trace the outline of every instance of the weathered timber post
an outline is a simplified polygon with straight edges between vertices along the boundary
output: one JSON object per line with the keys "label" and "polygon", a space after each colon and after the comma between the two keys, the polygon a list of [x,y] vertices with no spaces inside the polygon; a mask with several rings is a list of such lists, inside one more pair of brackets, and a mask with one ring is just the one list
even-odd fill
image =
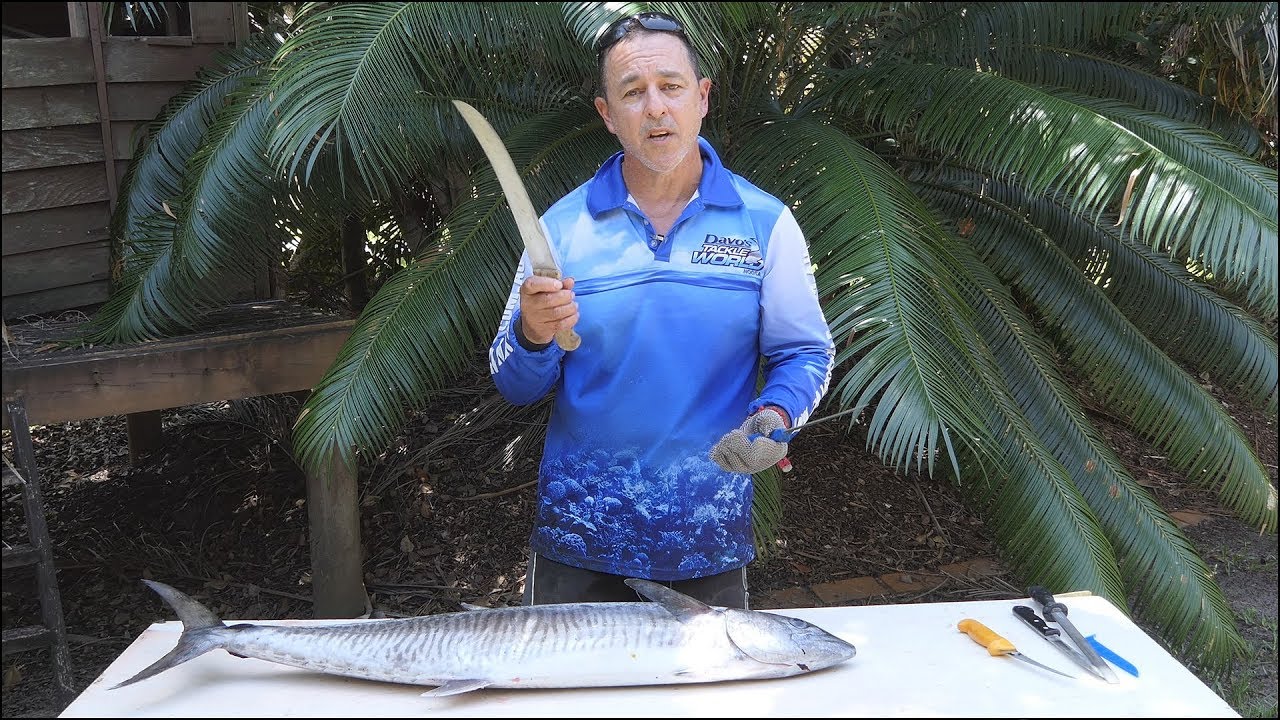
{"label": "weathered timber post", "polygon": [[367,597],[362,578],[362,549],[360,539],[360,519],[357,481],[358,473],[354,461],[349,468],[334,448],[328,470],[307,472],[307,501],[309,517],[312,575],[313,611],[316,618],[353,618],[367,612]]}

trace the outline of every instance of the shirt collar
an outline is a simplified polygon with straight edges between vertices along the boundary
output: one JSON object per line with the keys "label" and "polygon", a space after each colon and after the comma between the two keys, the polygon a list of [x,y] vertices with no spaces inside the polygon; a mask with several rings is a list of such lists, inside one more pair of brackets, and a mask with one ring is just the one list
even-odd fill
{"label": "shirt collar", "polygon": [[[601,213],[625,206],[629,194],[622,176],[623,151],[619,151],[610,157],[588,182],[587,207],[593,217],[598,217]],[[729,171],[724,167],[715,151],[704,138],[699,137],[698,142],[703,168],[697,194],[704,204],[728,207],[742,206],[743,201],[731,181]]]}

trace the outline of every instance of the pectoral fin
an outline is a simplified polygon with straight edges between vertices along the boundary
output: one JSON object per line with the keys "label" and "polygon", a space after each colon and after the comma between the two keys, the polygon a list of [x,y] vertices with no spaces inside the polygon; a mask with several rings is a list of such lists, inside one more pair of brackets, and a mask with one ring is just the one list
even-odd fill
{"label": "pectoral fin", "polygon": [[736,609],[727,609],[724,613],[726,631],[731,642],[745,654],[759,662],[767,664],[788,665],[795,663],[795,658],[804,656],[802,652],[791,640],[788,634],[779,632],[777,627],[759,614]]}
{"label": "pectoral fin", "polygon": [[465,679],[461,680],[451,680],[429,691],[422,693],[422,697],[441,697],[459,694],[483,688],[490,684],[491,680]]}

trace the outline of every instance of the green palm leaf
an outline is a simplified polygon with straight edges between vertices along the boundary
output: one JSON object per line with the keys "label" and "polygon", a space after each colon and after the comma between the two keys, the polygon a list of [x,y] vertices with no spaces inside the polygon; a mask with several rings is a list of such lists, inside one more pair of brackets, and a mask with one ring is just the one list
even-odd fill
{"label": "green palm leaf", "polygon": [[[492,339],[523,245],[493,170],[485,161],[476,172],[472,196],[458,207],[430,242],[431,249],[386,283],[366,307],[331,368],[314,389],[294,429],[303,465],[314,470],[328,467],[336,447],[342,459],[350,462],[352,449],[375,450],[385,445],[403,422],[406,407],[422,405],[432,392],[446,386],[468,361],[475,347]],[[534,117],[504,139],[517,167],[523,168],[533,202],[540,210],[591,175],[613,144],[593,108],[578,105]],[[485,105],[480,99],[471,99],[479,108]]]}
{"label": "green palm leaf", "polygon": [[1259,211],[1102,114],[1022,83],[968,69],[902,64],[874,72],[846,71],[835,85],[858,100],[858,109],[897,132],[906,133],[933,149],[1000,176],[1013,178],[1031,194],[1055,190],[1072,198],[1073,211],[1096,216],[1120,201],[1131,174],[1136,180],[1129,216],[1135,238],[1172,254],[1185,251],[1222,282],[1247,285],[1249,297],[1272,318],[1276,315],[1276,270],[1249,251],[1274,243],[1276,220],[1259,216]]}
{"label": "green palm leaf", "polygon": [[1058,46],[1028,45],[1005,48],[989,56],[988,62],[993,71],[1028,84],[1073,90],[1079,93],[1123,102],[1212,131],[1250,155],[1256,154],[1263,144],[1259,133],[1246,119],[1193,90],[1146,71],[1132,63],[1069,47]]}
{"label": "green palm leaf", "polygon": [[892,19],[876,34],[876,58],[883,60],[905,55],[972,67],[974,60],[983,61],[994,48],[1033,42],[1078,47],[1107,40],[1133,25],[1147,8],[1148,3],[892,3]]}
{"label": "green palm leaf", "polygon": [[[936,455],[945,443],[954,463],[966,459],[961,485],[997,518],[990,524],[1017,568],[1054,586],[1089,588],[1122,604],[1124,595],[1111,548],[1059,461],[1050,455],[1025,421],[991,362],[971,341],[979,333],[964,320],[972,315],[955,283],[969,285],[945,237],[928,212],[883,162],[835,129],[817,122],[779,120],[744,138],[733,162],[762,170],[759,178],[794,205],[798,220],[808,232],[824,304],[834,337],[851,339],[839,358],[854,361],[837,388],[843,405],[861,408],[876,398],[867,436],[885,461],[900,467]],[[948,435],[955,435],[960,449],[952,449]]]}
{"label": "green palm leaf", "polygon": [[[511,102],[510,86],[531,87],[536,76],[539,91],[529,95],[548,106],[561,99],[562,91],[580,82],[590,64],[560,48],[572,42],[560,21],[559,8],[543,3],[511,4],[498,9],[483,3],[345,3],[311,8],[299,16],[299,31],[282,46],[272,87],[279,116],[269,151],[280,167],[308,178],[318,158],[334,143],[373,195],[386,198],[405,179],[430,171],[440,149],[455,147],[467,134],[446,100],[451,97],[488,97],[494,103],[493,123],[500,129],[528,112]],[[540,65],[531,68],[527,61],[529,47],[543,48]]]}
{"label": "green palm leaf", "polygon": [[[223,97],[226,105],[215,115],[199,148],[190,157],[180,192],[162,201],[164,209],[138,217],[127,211],[122,222],[130,230],[126,241],[131,251],[114,293],[86,329],[83,337],[90,342],[126,342],[158,337],[178,327],[192,327],[204,309],[220,302],[235,278],[251,278],[263,263],[272,260],[282,241],[274,228],[272,198],[282,189],[263,160],[269,117],[262,78],[248,75],[241,79],[239,89]],[[161,172],[148,175],[150,181],[164,183]]]}
{"label": "green palm leaf", "polygon": [[1236,384],[1253,403],[1275,414],[1277,390],[1277,350],[1274,335],[1243,310],[1227,301],[1183,268],[1126,237],[1111,221],[1096,224],[1070,211],[1064,200],[1046,196],[1030,196],[1008,183],[987,179],[970,171],[951,168],[940,174],[930,170],[930,177],[969,187],[982,186],[985,193],[1004,205],[1022,209],[1031,223],[1043,229],[1085,273],[1085,279],[1103,290],[1124,314],[1167,353],[1183,358],[1200,369],[1213,371],[1225,382]]}
{"label": "green palm leaf", "polygon": [[850,341],[838,354],[838,363],[860,354],[859,363],[834,386],[844,407],[876,406],[868,427],[868,442],[886,462],[904,468],[912,462],[932,468],[934,457],[945,449],[955,463],[951,428],[966,438],[985,438],[985,419],[975,413],[969,372],[972,362],[965,351],[969,310],[962,304],[948,279],[947,243],[929,213],[883,161],[834,128],[815,121],[779,118],[743,133],[731,162],[755,169],[754,178],[790,205],[807,235],[827,318],[838,345]]}
{"label": "green palm leaf", "polygon": [[[1062,342],[1070,347],[1072,363],[1133,426],[1169,453],[1171,463],[1185,471],[1192,480],[1213,488],[1224,503],[1261,528],[1276,527],[1276,492],[1255,453],[1234,421],[1209,394],[1125,319],[1098,288],[1084,279],[1062,252],[1045,234],[1012,208],[969,189],[922,182],[917,184],[922,194],[954,217],[970,216],[980,218],[970,240],[983,260],[1008,282],[1024,290],[1046,320],[1058,330]],[[1030,266],[1037,269],[1035,275],[1025,272]]]}
{"label": "green palm leaf", "polygon": [[[1088,420],[1068,382],[1058,373],[1052,349],[1040,336],[1002,284],[986,266],[971,257],[966,265],[976,281],[972,298],[981,313],[984,335],[1036,438],[1045,442],[1091,509],[1086,517],[1095,519],[1116,555],[1106,558],[1107,579],[1120,579],[1118,563],[1129,569],[1124,575],[1124,592],[1110,595],[1118,607],[1125,607],[1125,597],[1135,598],[1134,609],[1162,631],[1177,646],[1197,645],[1212,648],[1211,663],[1221,667],[1243,648],[1243,639],[1236,630],[1232,613],[1210,570],[1167,514],[1131,476],[1115,453]],[[1010,507],[1004,524],[1020,527],[1026,522],[1023,508]],[[1049,586],[1064,590],[1087,587],[1076,581],[1057,581]],[[1060,545],[1056,537],[1040,539],[1047,545]],[[1090,558],[1082,553],[1074,561],[1087,563]],[[1035,571],[1022,573],[1024,577],[1041,577]]]}
{"label": "green palm leaf", "polygon": [[[1170,163],[1185,168],[1189,177],[1186,184],[1207,188],[1217,199],[1206,199],[1205,203],[1216,202],[1228,205],[1226,226],[1241,228],[1243,232],[1239,242],[1199,249],[1193,245],[1189,251],[1196,257],[1207,255],[1206,268],[1237,268],[1225,279],[1233,286],[1244,284],[1239,275],[1256,273],[1257,280],[1248,284],[1274,288],[1277,283],[1277,173],[1245,156],[1215,135],[1200,128],[1111,100],[1090,98],[1072,93],[1057,93],[1062,97],[1104,115],[1133,133],[1165,156]],[[1272,305],[1258,309],[1264,316],[1275,317],[1274,293],[1271,293]],[[1258,299],[1258,293],[1250,293],[1251,298]],[[1232,222],[1237,212],[1241,219]]]}

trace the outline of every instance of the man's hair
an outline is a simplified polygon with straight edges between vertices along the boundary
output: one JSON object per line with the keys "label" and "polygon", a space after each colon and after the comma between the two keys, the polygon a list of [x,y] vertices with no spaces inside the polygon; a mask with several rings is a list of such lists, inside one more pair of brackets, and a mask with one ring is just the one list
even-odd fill
{"label": "man's hair", "polygon": [[[665,34],[677,37],[685,48],[696,81],[702,78],[698,56],[690,40],[674,18],[660,13],[644,13],[615,21],[602,34],[597,42],[598,74],[598,95],[608,101],[605,72],[606,58],[610,51],[624,40],[638,34]],[[656,17],[674,24],[672,29],[655,29],[647,26],[644,21]]]}

